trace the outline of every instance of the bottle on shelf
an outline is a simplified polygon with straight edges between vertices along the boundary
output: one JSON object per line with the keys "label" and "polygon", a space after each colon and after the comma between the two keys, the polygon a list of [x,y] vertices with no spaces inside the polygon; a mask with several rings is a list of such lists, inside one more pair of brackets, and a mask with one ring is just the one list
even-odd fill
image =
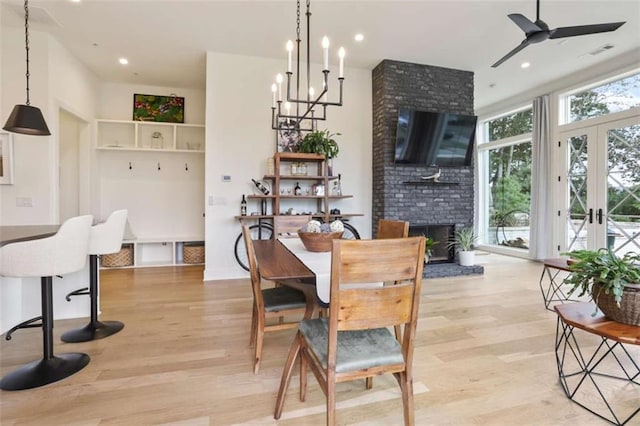
{"label": "bottle on shelf", "polygon": [[269,191],[264,184],[252,178],[251,180],[258,189],[265,195],[269,195]]}
{"label": "bottle on shelf", "polygon": [[338,178],[338,179],[334,181],[332,192],[332,195],[336,196],[340,196],[342,195],[341,184],[341,176],[339,173]]}
{"label": "bottle on shelf", "polygon": [[294,188],[294,195],[302,195],[302,190],[298,182],[296,182],[296,184]]}
{"label": "bottle on shelf", "polygon": [[243,193],[240,208],[241,217],[242,216],[246,216],[247,212],[247,203],[245,197],[245,196]]}

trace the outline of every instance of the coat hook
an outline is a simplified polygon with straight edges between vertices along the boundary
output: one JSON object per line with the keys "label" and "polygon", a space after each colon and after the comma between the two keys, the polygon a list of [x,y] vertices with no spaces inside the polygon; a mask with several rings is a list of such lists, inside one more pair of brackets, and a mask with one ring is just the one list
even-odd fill
{"label": "coat hook", "polygon": [[188,168],[188,163],[185,163],[185,171],[186,171],[190,170]]}
{"label": "coat hook", "polygon": [[129,162],[129,170],[132,170],[132,164],[133,163]]}
{"label": "coat hook", "polygon": [[161,170],[161,167],[159,161],[157,164],[157,170]]}

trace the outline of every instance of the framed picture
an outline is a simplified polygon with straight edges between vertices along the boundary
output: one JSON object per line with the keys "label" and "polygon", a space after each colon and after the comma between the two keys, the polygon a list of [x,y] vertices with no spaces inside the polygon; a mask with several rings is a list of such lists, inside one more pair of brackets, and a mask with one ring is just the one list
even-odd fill
{"label": "framed picture", "polygon": [[13,142],[11,134],[3,132],[0,132],[0,184],[13,184]]}
{"label": "framed picture", "polygon": [[290,127],[286,127],[284,119],[281,123],[281,129],[277,131],[277,138],[278,152],[297,152],[299,146],[302,139],[302,136],[299,129],[292,126]]}
{"label": "framed picture", "polygon": [[169,122],[174,123],[184,123],[184,97],[170,96],[164,96],[140,94],[134,94],[133,115],[133,120],[139,121]]}

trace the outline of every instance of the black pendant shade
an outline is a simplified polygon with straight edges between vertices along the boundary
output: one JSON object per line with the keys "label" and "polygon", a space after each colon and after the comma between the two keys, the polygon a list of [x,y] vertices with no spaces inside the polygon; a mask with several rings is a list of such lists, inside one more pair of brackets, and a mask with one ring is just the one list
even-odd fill
{"label": "black pendant shade", "polygon": [[12,132],[30,135],[40,135],[45,136],[51,134],[40,109],[29,105],[17,104],[13,109],[3,129]]}

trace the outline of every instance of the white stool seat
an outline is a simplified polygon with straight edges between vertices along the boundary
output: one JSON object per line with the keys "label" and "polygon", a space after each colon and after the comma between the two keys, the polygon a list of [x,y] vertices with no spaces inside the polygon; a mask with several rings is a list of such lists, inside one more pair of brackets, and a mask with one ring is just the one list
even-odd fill
{"label": "white stool seat", "polygon": [[42,326],[43,332],[43,358],[23,366],[4,376],[0,382],[0,388],[4,390],[18,390],[39,387],[65,378],[84,368],[89,363],[90,357],[83,353],[69,353],[53,356],[53,315],[52,288],[53,276],[71,273],[83,269],[86,264],[92,218],[91,214],[72,218],[64,222],[56,234],[51,237],[28,241],[13,243],[0,247],[0,275],[12,277],[41,277]]}
{"label": "white stool seat", "polygon": [[116,333],[124,328],[124,323],[117,321],[98,321],[99,274],[98,255],[108,254],[118,252],[121,248],[128,212],[127,210],[118,210],[111,213],[106,222],[91,227],[91,236],[88,250],[90,265],[90,280],[89,289],[85,288],[67,294],[67,300],[70,300],[70,296],[83,295],[89,295],[91,312],[90,322],[84,326],[64,333],[61,337],[62,341],[72,343],[89,341],[104,338]]}

